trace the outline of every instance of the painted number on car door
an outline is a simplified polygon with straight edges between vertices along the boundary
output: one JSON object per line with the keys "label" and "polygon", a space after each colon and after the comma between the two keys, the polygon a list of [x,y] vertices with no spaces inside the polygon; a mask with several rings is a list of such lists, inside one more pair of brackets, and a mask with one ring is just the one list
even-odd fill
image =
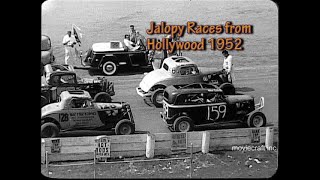
{"label": "painted number on car door", "polygon": [[212,120],[223,119],[225,117],[226,113],[226,105],[224,104],[219,104],[221,105],[208,106],[208,120]]}
{"label": "painted number on car door", "polygon": [[68,113],[61,113],[60,112],[59,117],[60,122],[65,122],[69,120],[69,118]]}

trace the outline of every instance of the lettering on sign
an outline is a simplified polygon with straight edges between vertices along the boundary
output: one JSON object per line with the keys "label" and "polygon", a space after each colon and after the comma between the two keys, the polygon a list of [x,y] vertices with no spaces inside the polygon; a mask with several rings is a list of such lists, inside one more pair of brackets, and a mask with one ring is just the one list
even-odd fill
{"label": "lettering on sign", "polygon": [[171,149],[174,150],[187,149],[187,134],[185,133],[173,133],[172,136],[172,144]]}
{"label": "lettering on sign", "polygon": [[52,142],[51,150],[51,153],[60,153],[61,152],[61,148],[60,139],[54,139],[50,141]]}
{"label": "lettering on sign", "polygon": [[260,129],[253,129],[251,132],[251,143],[260,143],[261,142],[260,139],[261,135],[260,137]]}
{"label": "lettering on sign", "polygon": [[106,136],[102,136],[95,139],[96,144],[95,155],[96,153],[96,158],[107,158],[111,156],[110,153],[110,138]]}

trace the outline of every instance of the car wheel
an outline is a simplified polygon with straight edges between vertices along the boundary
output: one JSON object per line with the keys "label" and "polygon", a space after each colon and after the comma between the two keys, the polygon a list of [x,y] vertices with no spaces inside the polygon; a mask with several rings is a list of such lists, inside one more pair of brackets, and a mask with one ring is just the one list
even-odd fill
{"label": "car wheel", "polygon": [[59,129],[56,124],[55,124],[51,122],[46,122],[48,123],[44,123],[41,127],[41,137],[44,138],[50,138],[57,137],[59,134]]}
{"label": "car wheel", "polygon": [[134,124],[130,121],[126,119],[124,119],[120,121],[116,124],[115,131],[115,133],[118,135],[126,135],[133,134],[135,132],[135,128]]}
{"label": "car wheel", "polygon": [[48,104],[48,102],[47,98],[46,98],[43,96],[41,96],[41,107],[42,107]]}
{"label": "car wheel", "polygon": [[106,75],[111,76],[109,75],[114,75],[116,73],[117,69],[117,67],[115,63],[111,61],[108,61],[104,63],[102,67],[103,73]]}
{"label": "car wheel", "polygon": [[108,93],[104,92],[99,92],[101,93],[96,94],[94,98],[94,102],[100,102],[107,103],[111,102],[111,97]]}
{"label": "car wheel", "polygon": [[234,95],[235,93],[235,89],[234,85],[233,85],[230,83],[224,83],[219,86],[219,87],[223,92],[225,95]]}
{"label": "car wheel", "polygon": [[153,104],[157,107],[162,107],[163,102],[161,101],[163,101],[163,97],[164,89],[157,89],[152,93],[151,98],[151,100]]}
{"label": "car wheel", "polygon": [[183,116],[179,117],[175,120],[173,125],[174,131],[179,132],[185,132],[192,131],[194,127],[194,125],[191,119],[187,116]]}
{"label": "car wheel", "polygon": [[247,125],[250,127],[262,127],[266,125],[266,119],[265,115],[261,112],[256,112],[254,113],[248,117]]}

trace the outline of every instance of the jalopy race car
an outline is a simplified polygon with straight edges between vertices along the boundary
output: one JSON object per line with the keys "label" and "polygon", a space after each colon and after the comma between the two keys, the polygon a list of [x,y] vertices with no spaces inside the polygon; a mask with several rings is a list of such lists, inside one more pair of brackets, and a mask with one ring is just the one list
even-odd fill
{"label": "jalopy race car", "polygon": [[169,86],[164,90],[163,112],[160,112],[162,118],[171,131],[183,132],[192,131],[195,126],[203,126],[228,123],[245,123],[250,127],[260,127],[266,125],[266,116],[261,112],[264,106],[264,98],[261,96],[259,104],[254,104],[254,98],[249,95],[242,95],[238,94],[234,95],[224,95],[223,91],[219,88],[197,88],[193,87],[187,88],[188,87],[177,88],[174,86]]}
{"label": "jalopy race car", "polygon": [[87,91],[79,90],[74,90],[70,91],[63,91],[60,95],[59,102],[49,104],[41,108],[41,137],[54,137],[58,136],[60,131],[66,131],[82,129],[86,129],[95,130],[104,129],[109,130],[114,128],[116,134],[123,135],[131,134],[135,132],[135,125],[131,109],[129,104],[125,102],[116,102],[108,103],[94,102],[90,95]]}

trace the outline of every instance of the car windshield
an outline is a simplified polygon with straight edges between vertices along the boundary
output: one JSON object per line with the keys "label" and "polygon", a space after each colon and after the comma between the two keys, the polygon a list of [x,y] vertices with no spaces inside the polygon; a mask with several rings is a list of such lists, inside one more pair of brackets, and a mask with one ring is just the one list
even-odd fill
{"label": "car windshield", "polygon": [[51,49],[51,43],[49,38],[42,38],[41,43],[41,51],[47,51]]}

